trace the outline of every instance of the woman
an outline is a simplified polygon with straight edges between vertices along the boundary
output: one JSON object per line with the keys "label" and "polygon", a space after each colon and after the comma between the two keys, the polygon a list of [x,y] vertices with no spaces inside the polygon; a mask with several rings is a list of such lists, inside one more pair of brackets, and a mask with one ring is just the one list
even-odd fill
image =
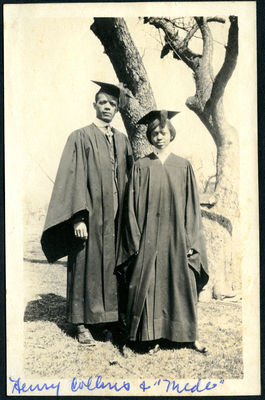
{"label": "woman", "polygon": [[148,140],[154,147],[154,152],[136,162],[133,168],[128,184],[128,197],[125,205],[126,213],[125,231],[123,237],[123,261],[130,258],[134,260],[129,283],[127,311],[127,321],[129,329],[129,338],[133,341],[152,341],[162,338],[175,342],[189,343],[194,349],[204,353],[208,350],[197,339],[197,310],[198,294],[208,280],[208,271],[199,200],[194,174],[189,161],[169,152],[168,145],[175,138],[176,132],[169,120],[178,113],[163,111],[151,111],[137,123],[142,124],[148,124],[147,133]]}

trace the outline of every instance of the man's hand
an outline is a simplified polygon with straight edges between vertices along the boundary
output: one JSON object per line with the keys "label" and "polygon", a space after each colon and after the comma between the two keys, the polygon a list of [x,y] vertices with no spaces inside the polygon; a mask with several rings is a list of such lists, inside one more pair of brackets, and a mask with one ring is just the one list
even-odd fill
{"label": "man's hand", "polygon": [[74,224],[74,230],[75,236],[84,240],[87,240],[88,238],[87,226],[86,226],[85,222],[81,221]]}

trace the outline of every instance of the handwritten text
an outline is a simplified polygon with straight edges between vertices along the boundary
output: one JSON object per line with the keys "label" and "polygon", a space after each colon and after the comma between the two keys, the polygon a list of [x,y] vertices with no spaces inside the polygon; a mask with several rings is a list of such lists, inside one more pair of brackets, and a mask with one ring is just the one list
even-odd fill
{"label": "handwritten text", "polygon": [[53,384],[49,386],[45,383],[42,386],[38,384],[36,386],[30,385],[27,387],[26,388],[26,383],[21,384],[20,382],[20,378],[16,379],[18,380],[13,380],[10,376],[9,379],[9,380],[14,383],[12,393],[17,392],[18,394],[25,393],[29,391],[33,392],[36,391],[42,392],[44,390],[48,391],[48,390],[52,389],[56,389],[56,396],[59,396],[60,382],[57,385]]}

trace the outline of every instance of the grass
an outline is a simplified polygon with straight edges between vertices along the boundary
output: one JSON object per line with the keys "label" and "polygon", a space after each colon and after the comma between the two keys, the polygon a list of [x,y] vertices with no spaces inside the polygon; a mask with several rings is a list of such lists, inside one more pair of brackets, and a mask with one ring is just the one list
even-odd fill
{"label": "grass", "polygon": [[241,313],[241,307],[236,304],[220,304],[215,301],[207,303],[199,303],[199,339],[209,347],[209,353],[204,355],[187,348],[174,348],[165,341],[160,343],[161,350],[151,355],[140,351],[135,351],[129,347],[125,347],[125,357],[118,339],[114,334],[114,343],[104,341],[98,332],[92,332],[99,339],[97,348],[92,348],[79,344],[77,340],[75,327],[65,321],[66,305],[65,291],[66,285],[66,269],[64,265],[49,265],[26,262],[24,270],[25,274],[24,284],[27,294],[24,317],[25,326],[24,370],[26,377],[50,377],[64,379],[73,377],[96,376],[101,375],[107,378],[123,379],[125,375],[129,379],[137,378],[198,379],[239,379],[243,377]]}
{"label": "grass", "polygon": [[76,339],[76,332],[75,327],[65,321],[66,309],[66,262],[51,265],[47,264],[39,246],[40,231],[36,230],[29,235],[25,235],[24,290],[25,307],[24,318],[25,323],[24,338],[24,372],[26,378],[51,378],[66,379],[102,376],[106,379],[170,379],[243,379],[243,358],[241,304],[216,301],[204,303],[199,303],[198,309],[199,317],[199,333],[200,341],[207,345],[209,351],[206,356],[188,348],[178,348],[165,341],[160,341],[160,351],[151,354],[126,346],[123,350],[119,335],[113,331],[113,343],[105,342],[101,332],[94,328],[93,335],[98,341],[96,347],[89,347],[80,344]]}

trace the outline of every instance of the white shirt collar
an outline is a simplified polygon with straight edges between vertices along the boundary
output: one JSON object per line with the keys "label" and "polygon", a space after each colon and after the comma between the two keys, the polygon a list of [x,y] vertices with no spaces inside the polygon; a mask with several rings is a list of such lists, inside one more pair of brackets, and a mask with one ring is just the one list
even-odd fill
{"label": "white shirt collar", "polygon": [[95,118],[94,123],[98,128],[103,128],[107,126],[107,125],[111,127],[109,128],[112,128],[111,124],[108,123],[101,120],[97,118]]}

